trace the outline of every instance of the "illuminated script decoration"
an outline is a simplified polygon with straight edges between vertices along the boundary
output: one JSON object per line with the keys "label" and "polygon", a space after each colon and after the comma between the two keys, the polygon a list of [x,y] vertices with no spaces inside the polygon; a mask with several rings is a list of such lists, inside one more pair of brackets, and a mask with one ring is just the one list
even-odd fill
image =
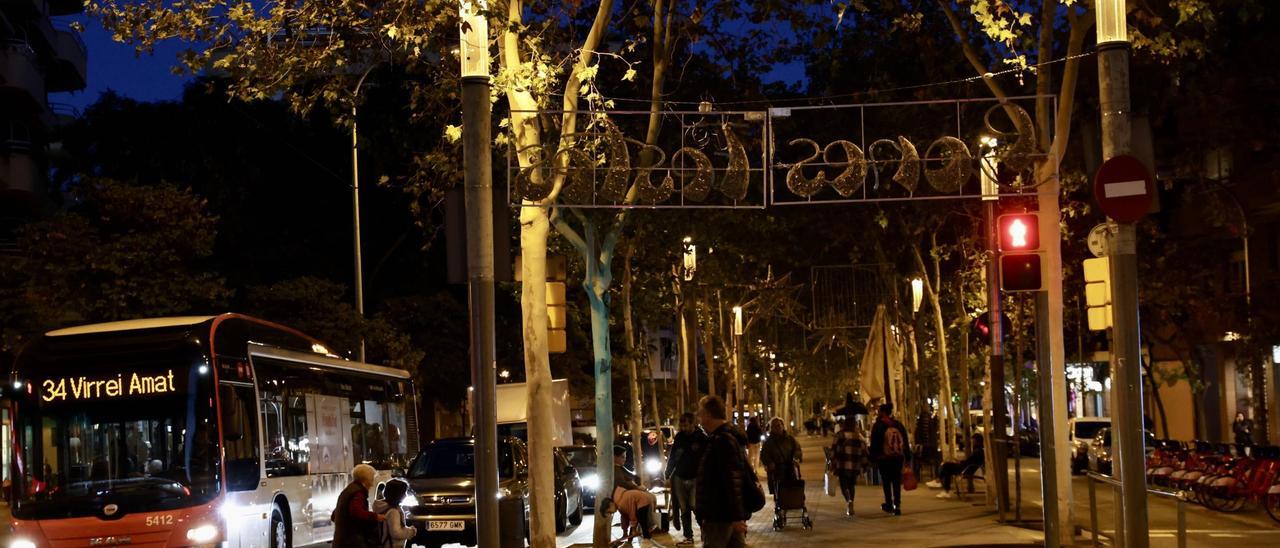
{"label": "illuminated script decoration", "polygon": [[[1042,129],[1030,112],[1057,102],[1048,95],[981,99],[961,99],[769,108],[765,111],[575,111],[581,121],[573,133],[557,133],[557,121],[565,118],[565,111],[538,111],[539,143],[508,149],[507,169],[510,205],[585,208],[752,208],[820,202],[901,201],[1022,195],[1053,174],[1031,171],[1049,158],[1039,145],[1054,126],[1052,107]],[[507,141],[518,142],[513,133]]]}
{"label": "illuminated script decoration", "polygon": [[[767,170],[765,114],[761,112],[666,111],[661,114],[657,141],[651,144],[630,136],[649,135],[650,112],[579,112],[588,121],[586,127],[572,134],[544,135],[541,143],[513,149],[508,159],[511,205],[528,205],[546,201],[560,184],[554,205],[561,207],[612,208],[625,207],[764,208]],[[840,184],[844,187],[852,185],[856,169],[851,168]],[[540,112],[542,118],[559,119],[562,112]]]}
{"label": "illuminated script decoration", "polygon": [[92,400],[121,397],[163,394],[176,392],[173,370],[168,370],[166,374],[157,375],[117,374],[114,378],[94,379],[83,376],[44,380],[42,384],[41,399],[46,402],[77,400]]}
{"label": "illuminated script decoration", "polygon": [[822,202],[900,201],[982,197],[979,171],[997,165],[1007,177],[988,177],[996,182],[995,194],[1021,194],[1035,186],[1029,171],[1048,156],[1038,149],[1037,126],[1027,109],[1052,96],[1030,96],[1001,99],[970,99],[770,108],[769,113],[770,170],[770,206]]}

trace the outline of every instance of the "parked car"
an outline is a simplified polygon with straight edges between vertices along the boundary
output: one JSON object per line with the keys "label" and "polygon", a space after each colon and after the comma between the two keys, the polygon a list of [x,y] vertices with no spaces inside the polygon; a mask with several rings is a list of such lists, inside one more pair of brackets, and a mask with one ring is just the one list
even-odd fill
{"label": "parked car", "polygon": [[597,469],[596,447],[592,445],[575,445],[558,448],[569,463],[573,465],[579,476],[580,490],[584,508],[594,509],[597,496],[600,485]]}
{"label": "parked car", "polygon": [[1088,467],[1088,450],[1091,442],[1099,429],[1110,427],[1110,417],[1080,417],[1069,419],[1068,425],[1068,435],[1071,451],[1071,469],[1074,474],[1082,473]]}
{"label": "parked car", "polygon": [[561,449],[557,448],[554,453],[555,468],[556,502],[556,533],[562,533],[570,527],[580,525],[583,519],[585,504],[584,490],[582,486],[580,473]]}
{"label": "parked car", "polygon": [[[1090,471],[1108,475],[1112,475],[1114,453],[1112,442],[1112,429],[1108,426],[1099,429],[1089,444],[1087,460],[1087,466]],[[1145,451],[1143,457],[1145,462],[1146,455],[1154,450],[1156,440],[1153,433],[1148,430],[1144,430],[1144,445]]]}
{"label": "parked car", "polygon": [[[409,522],[419,530],[413,543],[435,548],[452,542],[470,546],[476,545],[476,513],[474,501],[474,438],[437,439],[423,447],[408,469],[406,477],[416,498],[416,504],[409,508]],[[501,499],[517,499],[524,513],[523,522],[527,531],[528,507],[528,488],[527,453],[523,442],[514,437],[501,437],[498,441],[499,494]]]}

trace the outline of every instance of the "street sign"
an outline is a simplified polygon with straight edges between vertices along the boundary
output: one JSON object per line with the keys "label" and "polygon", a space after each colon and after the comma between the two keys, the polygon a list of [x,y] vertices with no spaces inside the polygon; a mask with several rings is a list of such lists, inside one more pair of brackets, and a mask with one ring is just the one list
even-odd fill
{"label": "street sign", "polygon": [[1100,258],[1108,256],[1109,252],[1108,246],[1111,223],[1102,223],[1092,228],[1087,237],[1087,242],[1088,248],[1094,256]]}
{"label": "street sign", "polygon": [[1153,177],[1141,161],[1130,155],[1118,155],[1104,162],[1096,174],[1093,187],[1095,199],[1104,213],[1118,223],[1133,223],[1145,216],[1152,204],[1155,190]]}

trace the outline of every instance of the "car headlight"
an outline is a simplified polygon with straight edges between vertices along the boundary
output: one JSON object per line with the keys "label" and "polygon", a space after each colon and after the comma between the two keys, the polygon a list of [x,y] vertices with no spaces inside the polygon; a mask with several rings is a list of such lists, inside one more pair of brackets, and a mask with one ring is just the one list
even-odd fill
{"label": "car headlight", "polygon": [[186,536],[188,540],[198,543],[206,543],[211,542],[217,538],[219,534],[219,529],[214,525],[210,524],[206,524],[188,530]]}
{"label": "car headlight", "polygon": [[413,507],[419,505],[418,499],[416,497],[413,493],[406,493],[403,500],[400,502],[400,506],[405,507]]}
{"label": "car headlight", "polygon": [[36,544],[32,541],[24,538],[17,538],[10,541],[8,545],[9,548],[36,548]]}
{"label": "car headlight", "polygon": [[662,471],[662,465],[659,459],[654,458],[646,460],[645,465],[646,472],[651,475],[656,475]]}
{"label": "car headlight", "polygon": [[582,487],[587,490],[594,491],[598,489],[600,481],[598,475],[594,474],[590,474],[582,478],[580,482]]}

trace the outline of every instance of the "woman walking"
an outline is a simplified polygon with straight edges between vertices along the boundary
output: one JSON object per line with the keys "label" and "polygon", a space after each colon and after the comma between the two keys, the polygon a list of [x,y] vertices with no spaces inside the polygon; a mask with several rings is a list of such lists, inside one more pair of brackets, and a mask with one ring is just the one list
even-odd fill
{"label": "woman walking", "polygon": [[869,462],[867,442],[854,416],[850,415],[844,419],[840,432],[836,434],[831,450],[832,459],[831,466],[831,472],[838,478],[841,492],[846,502],[846,516],[854,516],[854,498],[857,479]]}

